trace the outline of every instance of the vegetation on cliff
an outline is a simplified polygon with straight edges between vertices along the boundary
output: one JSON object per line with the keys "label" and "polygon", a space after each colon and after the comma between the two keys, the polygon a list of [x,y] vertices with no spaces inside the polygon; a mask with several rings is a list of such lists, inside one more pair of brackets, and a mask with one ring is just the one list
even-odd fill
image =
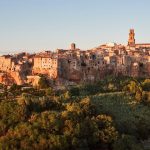
{"label": "vegetation on cliff", "polygon": [[73,87],[71,87],[65,90],[55,90],[47,85],[45,80],[40,81],[40,86],[36,88],[28,88],[22,89],[22,86],[12,85],[9,89],[2,85],[0,87],[3,92],[1,93],[0,110],[0,149],[5,150],[9,149],[14,150],[31,150],[35,149],[44,150],[71,150],[83,150],[81,149],[93,150],[97,149],[104,150],[140,150],[144,149],[143,141],[149,139],[150,131],[150,79],[117,78],[111,78],[111,77],[97,83]]}

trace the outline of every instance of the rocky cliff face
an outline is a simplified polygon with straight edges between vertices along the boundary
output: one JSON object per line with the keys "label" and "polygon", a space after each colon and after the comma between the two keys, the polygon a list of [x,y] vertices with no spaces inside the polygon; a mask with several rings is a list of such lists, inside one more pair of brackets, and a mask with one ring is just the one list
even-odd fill
{"label": "rocky cliff face", "polygon": [[1,73],[0,78],[0,82],[7,85],[11,85],[11,84],[15,83],[19,85],[24,84],[26,82],[27,76],[31,72],[32,68],[32,62],[30,62],[30,58],[27,57],[26,53],[22,53],[20,54],[12,56],[10,55],[5,55],[0,57],[0,71]]}
{"label": "rocky cliff face", "polygon": [[25,81],[23,77],[24,75],[20,73],[22,72],[10,72],[10,76],[15,80],[16,84],[21,85],[25,83]]}
{"label": "rocky cliff face", "polygon": [[11,85],[15,83],[17,84],[17,82],[13,79],[15,78],[11,77],[11,75],[7,73],[0,73],[0,83],[7,85]]}

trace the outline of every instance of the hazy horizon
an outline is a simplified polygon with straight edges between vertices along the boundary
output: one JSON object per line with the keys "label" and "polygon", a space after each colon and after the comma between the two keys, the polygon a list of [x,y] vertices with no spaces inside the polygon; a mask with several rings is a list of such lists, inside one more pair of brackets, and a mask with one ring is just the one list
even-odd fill
{"label": "hazy horizon", "polygon": [[150,42],[150,23],[149,19],[150,10],[149,8],[150,4],[149,0],[138,1],[122,0],[92,0],[48,0],[28,0],[24,1],[14,0],[13,1],[7,0],[0,0],[0,21],[1,19],[0,28],[0,54],[4,54],[17,52],[21,51],[34,52],[41,50],[54,50],[58,48],[68,48],[72,42],[76,43],[77,47],[84,49],[89,49],[98,46],[103,43],[114,42],[121,44],[127,44],[129,29],[134,27],[135,31],[136,43],[146,43]]}

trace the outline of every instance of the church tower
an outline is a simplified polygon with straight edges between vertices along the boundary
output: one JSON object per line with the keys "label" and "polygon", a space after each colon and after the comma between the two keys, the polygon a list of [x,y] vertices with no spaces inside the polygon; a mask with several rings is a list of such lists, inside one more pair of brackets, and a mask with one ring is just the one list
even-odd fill
{"label": "church tower", "polygon": [[75,43],[72,43],[71,46],[71,50],[75,50],[76,48],[76,47]]}
{"label": "church tower", "polygon": [[128,46],[130,46],[134,47],[135,45],[135,36],[134,29],[130,29],[129,37],[128,42]]}

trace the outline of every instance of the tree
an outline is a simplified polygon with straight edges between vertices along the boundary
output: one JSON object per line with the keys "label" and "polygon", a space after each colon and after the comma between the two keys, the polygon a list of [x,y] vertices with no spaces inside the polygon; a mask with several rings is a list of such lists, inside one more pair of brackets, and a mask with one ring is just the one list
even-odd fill
{"label": "tree", "polygon": [[135,95],[135,98],[137,101],[141,101],[142,99],[142,92],[138,90]]}
{"label": "tree", "polygon": [[142,100],[142,93],[143,91],[140,83],[137,82],[139,81],[134,80],[136,81],[130,81],[130,83],[125,87],[123,88],[126,90],[131,93],[131,94],[135,96],[135,98],[138,102]]}
{"label": "tree", "polygon": [[150,92],[144,91],[142,93],[142,98],[144,103],[149,106],[150,104]]}
{"label": "tree", "polygon": [[69,91],[70,96],[79,96],[80,95],[80,91],[78,87],[72,87]]}
{"label": "tree", "polygon": [[145,79],[143,83],[142,82],[142,87],[144,91],[150,91],[150,79]]}
{"label": "tree", "polygon": [[14,84],[10,87],[9,91],[13,92],[17,90],[20,90],[21,88],[21,86],[16,84]]}
{"label": "tree", "polygon": [[47,79],[45,78],[47,77],[42,76],[39,81],[38,84],[38,85],[40,89],[44,89],[49,87],[49,83]]}
{"label": "tree", "polygon": [[136,138],[132,136],[128,135],[122,135],[122,137],[117,140],[114,144],[113,146],[113,150],[143,150],[143,147],[142,146]]}
{"label": "tree", "polygon": [[54,93],[53,89],[50,87],[47,89],[46,90],[46,95],[48,96],[52,96]]}
{"label": "tree", "polygon": [[99,115],[95,118],[92,119],[96,122],[96,123],[98,127],[98,132],[97,130],[98,137],[100,141],[100,142],[109,144],[113,142],[114,141],[116,141],[118,137],[118,133],[113,124],[113,121],[111,117],[106,115]]}

